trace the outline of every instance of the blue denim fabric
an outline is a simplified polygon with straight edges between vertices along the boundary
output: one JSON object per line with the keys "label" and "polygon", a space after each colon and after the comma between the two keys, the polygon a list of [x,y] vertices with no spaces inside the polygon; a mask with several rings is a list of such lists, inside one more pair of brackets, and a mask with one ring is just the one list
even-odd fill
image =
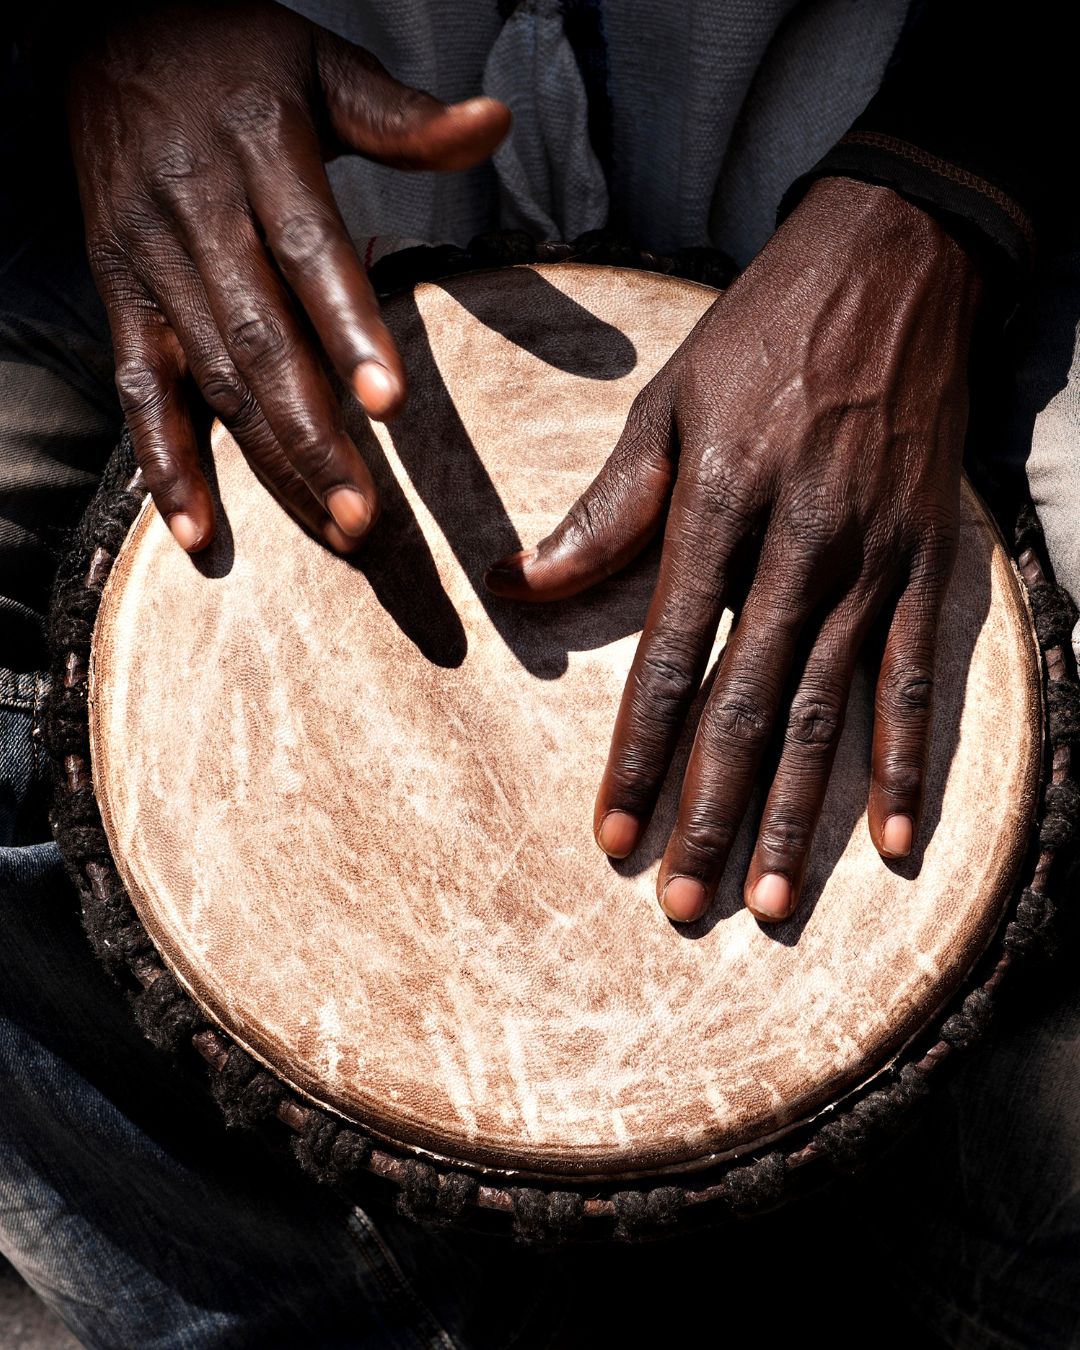
{"label": "blue denim fabric", "polygon": [[[109,1350],[218,1350],[222,1347],[384,1347],[389,1350],[508,1344],[550,1322],[558,1307],[546,1285],[556,1266],[498,1241],[428,1233],[390,1214],[368,1215],[302,1176],[292,1160],[256,1135],[227,1133],[199,1070],[161,1056],[138,1033],[122,993],[97,964],[81,931],[77,901],[52,842],[0,848],[0,1249],[86,1346]],[[33,800],[42,765],[35,731],[43,684],[41,677],[0,672],[0,768],[6,796],[0,826],[10,837],[15,808]]]}

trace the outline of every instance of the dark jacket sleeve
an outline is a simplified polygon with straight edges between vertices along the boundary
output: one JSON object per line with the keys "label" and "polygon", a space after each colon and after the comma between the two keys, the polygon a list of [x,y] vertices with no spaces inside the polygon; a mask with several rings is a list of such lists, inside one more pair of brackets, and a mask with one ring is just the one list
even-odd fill
{"label": "dark jacket sleeve", "polygon": [[781,218],[793,208],[811,183],[824,176],[846,176],[885,185],[935,214],[963,240],[983,250],[994,268],[1015,286],[1032,269],[1041,240],[1054,233],[1071,191],[1068,91],[1076,76],[1068,67],[1077,52],[1072,3],[1052,7],[1041,0],[997,7],[982,0],[926,0],[915,4],[879,92],[841,140],[787,191],[780,207]]}

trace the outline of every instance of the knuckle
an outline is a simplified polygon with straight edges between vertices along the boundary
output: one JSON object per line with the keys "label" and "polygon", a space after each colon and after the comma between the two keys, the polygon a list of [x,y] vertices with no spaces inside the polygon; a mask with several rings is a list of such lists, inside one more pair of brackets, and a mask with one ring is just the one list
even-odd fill
{"label": "knuckle", "polygon": [[684,856],[703,870],[711,868],[730,851],[736,832],[735,822],[713,815],[697,814],[690,818],[679,830],[679,846]]}
{"label": "knuckle", "polygon": [[610,517],[602,492],[596,488],[577,499],[568,511],[567,520],[571,532],[579,541],[587,543],[597,538],[602,532],[606,518]]}
{"label": "knuckle", "polygon": [[199,386],[207,403],[219,417],[227,421],[234,421],[242,416],[249,404],[250,393],[232,365],[222,361],[202,367],[198,374]]}
{"label": "knuckle", "polygon": [[838,738],[842,721],[839,703],[834,699],[820,694],[797,696],[791,707],[787,735],[789,743],[801,747],[817,747],[825,751],[834,746]]}
{"label": "knuckle", "polygon": [[943,526],[934,530],[932,538],[924,541],[916,556],[916,560],[911,570],[911,580],[937,587],[947,581],[951,571],[958,541],[958,536],[954,526]]}
{"label": "knuckle", "polygon": [[147,183],[152,193],[158,198],[171,201],[184,194],[192,180],[198,177],[202,168],[202,162],[196,151],[181,137],[167,139],[152,149],[144,169]]}
{"label": "knuckle", "polygon": [[671,418],[670,399],[658,379],[654,378],[637,393],[629,409],[619,438],[611,458],[623,473],[647,473],[661,485],[666,484],[671,472],[670,440]]}
{"label": "knuckle", "polygon": [[791,857],[803,855],[808,852],[812,838],[813,830],[806,820],[787,813],[777,813],[769,817],[762,825],[759,836],[759,844],[763,852],[771,856]]}
{"label": "knuckle", "polygon": [[164,446],[157,444],[142,449],[137,455],[139,465],[154,496],[159,502],[177,489],[181,482],[181,476],[175,460]]}
{"label": "knuckle", "polygon": [[320,429],[305,420],[283,430],[282,442],[292,462],[305,479],[313,481],[336,476],[333,472],[336,461],[335,449],[332,440]]}
{"label": "knuckle", "polygon": [[907,800],[916,800],[920,794],[923,776],[921,763],[914,762],[910,756],[893,753],[887,753],[878,767],[876,776],[880,785],[890,796]]}
{"label": "knuckle", "polygon": [[298,270],[319,262],[332,248],[337,238],[337,231],[333,222],[321,213],[313,211],[298,213],[287,218],[281,225],[274,243],[274,252],[285,271]]}
{"label": "knuckle", "polygon": [[708,745],[723,744],[740,748],[744,753],[755,754],[763,748],[768,735],[768,720],[758,700],[748,693],[733,691],[725,696],[711,699],[705,705],[699,725],[699,734]]}
{"label": "knuckle", "polygon": [[129,267],[126,252],[113,233],[105,231],[96,231],[87,237],[87,257],[91,271],[99,285],[104,284],[128,275]]}
{"label": "knuckle", "polygon": [[235,86],[223,100],[218,111],[218,127],[229,138],[243,142],[260,142],[276,134],[282,120],[283,110],[281,98],[274,90],[256,82],[244,81]]}
{"label": "knuckle", "polygon": [[801,478],[789,489],[781,521],[785,538],[789,546],[803,552],[817,553],[842,539],[848,529],[854,522],[845,506],[843,496],[835,486]]}
{"label": "knuckle", "polygon": [[237,319],[229,326],[227,336],[228,345],[237,355],[238,362],[259,369],[276,367],[288,356],[289,344],[280,324],[267,315],[248,315]]}
{"label": "knuckle", "polygon": [[136,359],[126,359],[117,364],[115,372],[115,383],[122,407],[129,418],[145,416],[161,405],[164,399],[164,392],[157,372],[146,362]]}
{"label": "knuckle", "polygon": [[667,728],[682,718],[695,687],[694,673],[691,663],[670,650],[664,651],[650,651],[645,653],[635,665],[633,672],[634,708],[635,720],[649,727]]}
{"label": "knuckle", "polygon": [[614,799],[630,807],[641,805],[648,801],[663,774],[663,762],[661,756],[651,744],[644,744],[624,751],[618,762],[612,765],[609,771],[610,784],[614,794]]}
{"label": "knuckle", "polygon": [[901,718],[928,713],[932,703],[934,687],[933,673],[926,669],[906,666],[889,670],[882,679],[879,692],[879,711],[888,716]]}
{"label": "knuckle", "polygon": [[718,528],[741,534],[752,527],[758,516],[756,500],[757,491],[751,479],[732,463],[725,446],[708,444],[701,446],[679,466],[679,497],[680,509],[690,522],[697,522],[710,532]]}
{"label": "knuckle", "polygon": [[669,649],[665,651],[649,651],[643,656],[635,673],[639,689],[648,689],[659,694],[667,693],[681,698],[688,690],[692,682],[692,674],[688,662]]}
{"label": "knuckle", "polygon": [[380,86],[377,96],[368,100],[368,116],[381,134],[391,137],[395,137],[406,131],[418,111],[422,111],[432,103],[431,96],[417,89],[401,84],[395,84],[390,87]]}
{"label": "knuckle", "polygon": [[655,378],[643,386],[634,397],[628,411],[625,426],[628,435],[633,438],[652,427],[660,419],[666,420],[669,415],[669,400]]}

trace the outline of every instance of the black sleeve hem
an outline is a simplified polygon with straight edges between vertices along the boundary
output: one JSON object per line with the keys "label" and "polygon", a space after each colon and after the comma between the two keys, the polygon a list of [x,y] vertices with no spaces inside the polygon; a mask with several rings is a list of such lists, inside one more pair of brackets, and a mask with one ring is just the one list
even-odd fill
{"label": "black sleeve hem", "polygon": [[790,213],[813,183],[823,177],[848,177],[888,187],[933,214],[966,247],[982,255],[988,271],[1012,290],[1018,289],[1033,269],[1036,258],[1036,236],[1032,221],[1019,204],[994,184],[911,143],[879,132],[853,130],[841,139],[820,161],[790,185],[778,208],[778,222]]}

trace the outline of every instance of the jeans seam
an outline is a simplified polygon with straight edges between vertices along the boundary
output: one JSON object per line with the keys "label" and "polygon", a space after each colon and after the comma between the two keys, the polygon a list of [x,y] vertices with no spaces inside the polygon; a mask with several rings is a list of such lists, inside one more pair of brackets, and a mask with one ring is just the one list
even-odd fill
{"label": "jeans seam", "polygon": [[31,714],[32,771],[35,783],[40,782],[41,778],[41,753],[42,731],[39,712],[40,708],[41,680],[35,678]]}
{"label": "jeans seam", "polygon": [[[431,1350],[461,1350],[457,1342],[437,1320],[426,1303],[417,1292],[403,1271],[389,1246],[361,1208],[355,1207],[345,1228],[364,1261],[367,1273],[376,1279],[391,1302],[405,1302],[416,1315],[418,1327],[411,1333],[418,1342]],[[371,1245],[374,1245],[376,1260],[372,1260]]]}

